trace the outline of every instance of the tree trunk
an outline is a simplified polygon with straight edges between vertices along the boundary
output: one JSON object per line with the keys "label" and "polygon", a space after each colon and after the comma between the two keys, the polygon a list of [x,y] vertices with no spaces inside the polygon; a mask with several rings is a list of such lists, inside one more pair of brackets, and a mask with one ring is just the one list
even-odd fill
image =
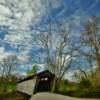
{"label": "tree trunk", "polygon": [[56,86],[56,78],[54,78],[52,87],[51,92],[55,92]]}

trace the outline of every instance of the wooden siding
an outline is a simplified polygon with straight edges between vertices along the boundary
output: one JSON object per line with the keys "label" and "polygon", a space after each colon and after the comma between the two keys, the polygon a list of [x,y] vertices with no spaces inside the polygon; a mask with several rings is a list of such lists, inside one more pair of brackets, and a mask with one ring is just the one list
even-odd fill
{"label": "wooden siding", "polygon": [[34,91],[36,83],[37,78],[35,76],[34,78],[26,81],[21,82],[17,84],[17,90],[23,93],[25,93],[29,95],[32,95]]}

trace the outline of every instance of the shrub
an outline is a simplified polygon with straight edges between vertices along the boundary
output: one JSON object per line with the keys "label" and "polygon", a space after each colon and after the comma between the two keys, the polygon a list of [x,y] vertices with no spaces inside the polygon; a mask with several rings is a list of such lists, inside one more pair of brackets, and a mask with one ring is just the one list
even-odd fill
{"label": "shrub", "polygon": [[65,94],[67,90],[68,82],[67,80],[62,80],[58,82],[60,83],[58,84],[56,84],[55,92],[57,93],[64,94]]}
{"label": "shrub", "polygon": [[91,83],[89,79],[84,78],[80,81],[79,86],[79,88],[83,89],[86,88],[90,88],[91,87]]}

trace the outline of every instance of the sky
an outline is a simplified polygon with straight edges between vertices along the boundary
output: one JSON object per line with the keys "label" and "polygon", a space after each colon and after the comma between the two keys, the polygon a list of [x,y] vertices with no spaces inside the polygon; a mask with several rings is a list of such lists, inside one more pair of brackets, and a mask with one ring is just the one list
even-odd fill
{"label": "sky", "polygon": [[[38,49],[36,45],[33,45],[32,34],[34,34],[40,30],[43,30],[43,27],[48,24],[50,18],[53,24],[54,23],[58,21],[73,21],[73,22],[78,29],[79,31],[80,29],[81,24],[91,16],[100,16],[100,0],[0,0],[0,60],[1,60],[8,55],[12,54],[16,54],[19,59],[20,59],[20,62],[19,73],[20,71],[23,75],[27,70],[31,69],[32,64],[34,63],[38,63],[38,60],[42,58],[43,56],[41,52],[41,50],[39,47]],[[41,61],[42,65],[44,65],[42,62],[44,61]]]}

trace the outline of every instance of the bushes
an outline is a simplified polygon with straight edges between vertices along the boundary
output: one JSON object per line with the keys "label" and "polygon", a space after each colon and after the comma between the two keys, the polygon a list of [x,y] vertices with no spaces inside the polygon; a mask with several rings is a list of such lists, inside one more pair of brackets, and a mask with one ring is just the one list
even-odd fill
{"label": "bushes", "polygon": [[82,79],[79,84],[79,88],[82,89],[87,88],[87,89],[91,87],[91,83],[89,79],[85,78],[82,78]]}
{"label": "bushes", "polygon": [[93,88],[95,89],[99,89],[100,91],[100,75],[96,74],[93,76],[92,77],[90,80]]}
{"label": "bushes", "polygon": [[63,80],[59,81],[58,85],[57,83],[55,89],[55,93],[65,94],[67,90],[68,81],[66,80]]}
{"label": "bushes", "polygon": [[86,77],[82,77],[79,83],[70,82],[66,80],[64,80],[60,81],[59,86],[57,83],[56,85],[55,92],[58,93],[71,96],[75,97],[88,98],[100,98],[100,76],[96,75],[98,76],[95,75],[94,76]]}
{"label": "bushes", "polygon": [[58,93],[71,96],[75,97],[88,98],[100,98],[100,88],[93,85],[92,84],[90,79],[88,78],[82,78],[82,81],[81,79],[80,83],[69,82],[65,80],[61,81],[62,82],[58,85],[56,85],[56,91],[54,92]]}
{"label": "bushes", "polygon": [[[87,77],[83,77],[80,82],[78,86],[78,89],[76,90],[78,90],[75,95],[75,96],[80,97],[94,98],[100,98],[100,79],[99,81],[100,77],[100,76],[97,76],[95,75],[89,78]],[[98,79],[98,77],[99,77],[99,78]]]}
{"label": "bushes", "polygon": [[65,94],[67,90],[68,81],[64,81],[64,79],[60,84],[58,90],[59,92]]}
{"label": "bushes", "polygon": [[55,92],[58,93],[62,94],[67,95],[71,93],[72,95],[72,91],[74,93],[75,92],[77,88],[77,84],[73,82],[69,82],[68,80],[62,80],[59,85],[56,85],[56,89]]}

